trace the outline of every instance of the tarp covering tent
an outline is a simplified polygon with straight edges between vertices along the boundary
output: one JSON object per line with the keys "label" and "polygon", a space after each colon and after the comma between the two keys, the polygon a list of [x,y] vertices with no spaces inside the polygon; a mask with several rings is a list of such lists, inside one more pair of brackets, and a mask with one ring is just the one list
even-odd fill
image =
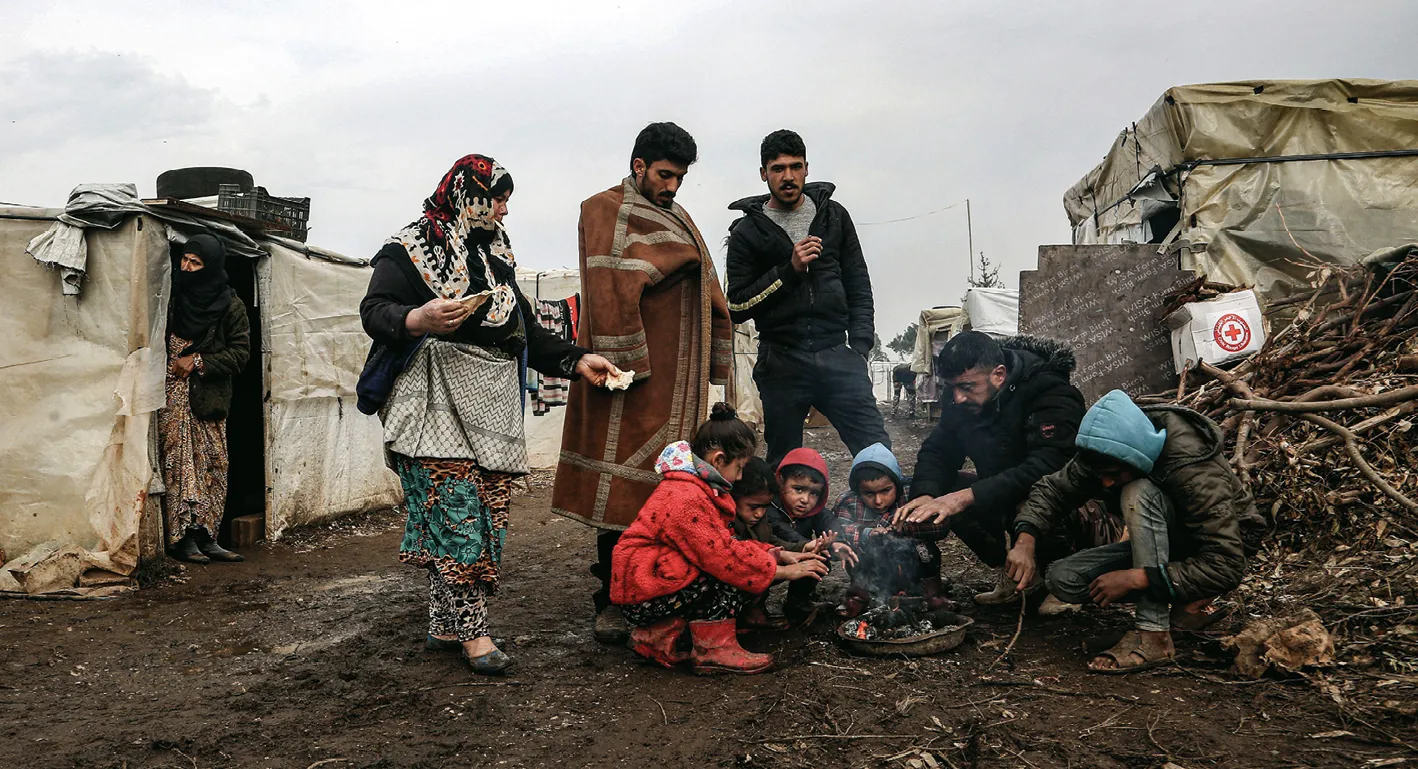
{"label": "tarp covering tent", "polygon": [[[355,410],[354,383],[369,348],[358,319],[358,302],[368,283],[368,264],[284,240],[253,240],[216,214],[170,214],[157,206],[121,215],[112,228],[94,227],[81,231],[86,252],[78,296],[64,293],[69,273],[44,267],[26,253],[27,244],[50,229],[62,212],[50,209],[0,208],[0,275],[7,292],[0,314],[9,332],[0,338],[0,425],[0,592],[96,592],[128,584],[140,558],[161,553],[161,484],[153,426],[156,410],[164,406],[165,330],[171,266],[168,241],[185,239],[192,226],[211,226],[240,254],[257,255],[252,282],[262,344],[248,363],[261,373],[260,413],[234,414],[227,424],[250,418],[262,421],[267,482],[264,488],[267,534],[274,539],[288,526],[398,503],[402,496],[396,477],[384,466],[379,421]],[[234,286],[243,262],[235,258],[227,264]]]}
{"label": "tarp covering tent", "polygon": [[962,329],[967,318],[964,309],[958,306],[948,306],[922,310],[918,322],[915,351],[912,361],[912,371],[918,374],[930,374],[933,370],[933,362],[936,354],[947,338]]}
{"label": "tarp covering tent", "polygon": [[1412,241],[1418,227],[1418,107],[1418,81],[1318,80],[1310,81],[1260,81],[1183,86],[1169,89],[1137,123],[1120,133],[1104,160],[1066,193],[1063,201],[1073,229],[1073,244],[1165,243],[1179,250],[1182,268],[1195,270],[1216,281],[1255,286],[1266,299],[1286,295],[1291,286],[1302,285],[1315,262],[1349,265],[1382,248]]}
{"label": "tarp covering tent", "polygon": [[1010,338],[1018,334],[1020,294],[1018,290],[1001,288],[972,288],[967,291],[964,302],[965,322],[969,329],[982,332],[998,339]]}

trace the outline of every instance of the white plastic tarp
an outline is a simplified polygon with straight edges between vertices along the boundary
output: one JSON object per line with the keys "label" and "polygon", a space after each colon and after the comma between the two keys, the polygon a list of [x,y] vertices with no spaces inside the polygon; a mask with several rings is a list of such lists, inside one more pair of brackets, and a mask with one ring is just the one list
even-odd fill
{"label": "white plastic tarp", "polygon": [[263,243],[272,256],[259,262],[261,314],[265,333],[268,396],[267,403],[268,484],[271,488],[266,526],[268,538],[277,539],[286,528],[400,503],[402,491],[396,476],[386,467],[380,419],[357,411],[355,388],[370,345],[359,318],[359,304],[367,289],[370,273],[368,267],[316,257],[275,241]]}
{"label": "white plastic tarp", "polygon": [[27,593],[72,587],[80,575],[95,568],[126,575],[135,568],[139,554],[138,529],[152,475],[148,446],[151,414],[163,405],[164,338],[170,267],[164,228],[146,216],[133,216],[114,229],[86,231],[86,274],[82,296],[63,296],[60,272],[46,268],[25,253],[26,245],[54,222],[4,217],[40,215],[38,209],[0,210],[0,282],[7,294],[0,311],[7,333],[0,337],[0,425],[0,547],[13,566],[41,565],[20,575]]}
{"label": "white plastic tarp", "polygon": [[998,288],[972,288],[966,294],[964,307],[970,328],[1001,340],[1018,335],[1019,295],[1018,290]]}

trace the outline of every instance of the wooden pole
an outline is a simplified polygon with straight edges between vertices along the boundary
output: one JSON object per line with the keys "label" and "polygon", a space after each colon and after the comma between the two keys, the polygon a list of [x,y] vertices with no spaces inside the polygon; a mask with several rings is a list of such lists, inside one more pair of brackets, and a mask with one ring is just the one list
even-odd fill
{"label": "wooden pole", "polygon": [[970,200],[967,198],[965,202],[967,211],[967,233],[969,250],[968,255],[970,279],[972,283],[974,279],[974,273],[973,269],[974,263],[973,234],[971,220],[971,211]]}

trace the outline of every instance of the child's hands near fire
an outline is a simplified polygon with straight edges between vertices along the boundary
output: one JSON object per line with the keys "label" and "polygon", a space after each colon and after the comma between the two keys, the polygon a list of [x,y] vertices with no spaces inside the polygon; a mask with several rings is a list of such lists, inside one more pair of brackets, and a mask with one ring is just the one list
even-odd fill
{"label": "child's hands near fire", "polygon": [[860,562],[859,558],[851,547],[845,543],[838,542],[832,544],[832,552],[849,567],[855,568]]}
{"label": "child's hands near fire", "polygon": [[783,550],[778,550],[777,555],[778,564],[775,575],[775,580],[794,580],[806,578],[820,579],[828,574],[828,567],[824,556],[816,553],[794,552]]}

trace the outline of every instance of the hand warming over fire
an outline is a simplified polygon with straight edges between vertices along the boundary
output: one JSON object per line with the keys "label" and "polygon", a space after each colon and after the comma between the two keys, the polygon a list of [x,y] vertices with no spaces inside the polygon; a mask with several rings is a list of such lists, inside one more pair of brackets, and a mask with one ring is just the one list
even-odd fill
{"label": "hand warming over fire", "polygon": [[1137,568],[1108,572],[1098,577],[1090,584],[1090,595],[1094,603],[1103,608],[1107,608],[1113,603],[1121,600],[1130,593],[1146,589],[1150,585],[1145,570]]}
{"label": "hand warming over fire", "polygon": [[821,555],[779,551],[778,556],[779,564],[774,577],[775,581],[784,580],[789,581],[806,578],[817,580],[827,575],[828,567]]}
{"label": "hand warming over fire", "polygon": [[845,543],[837,542],[832,544],[831,548],[833,553],[848,566],[855,568],[859,564],[860,560],[854,550]]}
{"label": "hand warming over fire", "polygon": [[975,498],[973,490],[968,488],[935,498],[921,497],[911,501],[897,511],[892,520],[893,527],[899,529],[906,523],[917,524],[929,522],[936,524],[944,523],[950,517],[960,514],[974,504]]}
{"label": "hand warming over fire", "polygon": [[776,551],[777,562],[781,565],[789,565],[804,562],[826,562],[826,557],[819,553],[805,551],[799,552],[780,549]]}

